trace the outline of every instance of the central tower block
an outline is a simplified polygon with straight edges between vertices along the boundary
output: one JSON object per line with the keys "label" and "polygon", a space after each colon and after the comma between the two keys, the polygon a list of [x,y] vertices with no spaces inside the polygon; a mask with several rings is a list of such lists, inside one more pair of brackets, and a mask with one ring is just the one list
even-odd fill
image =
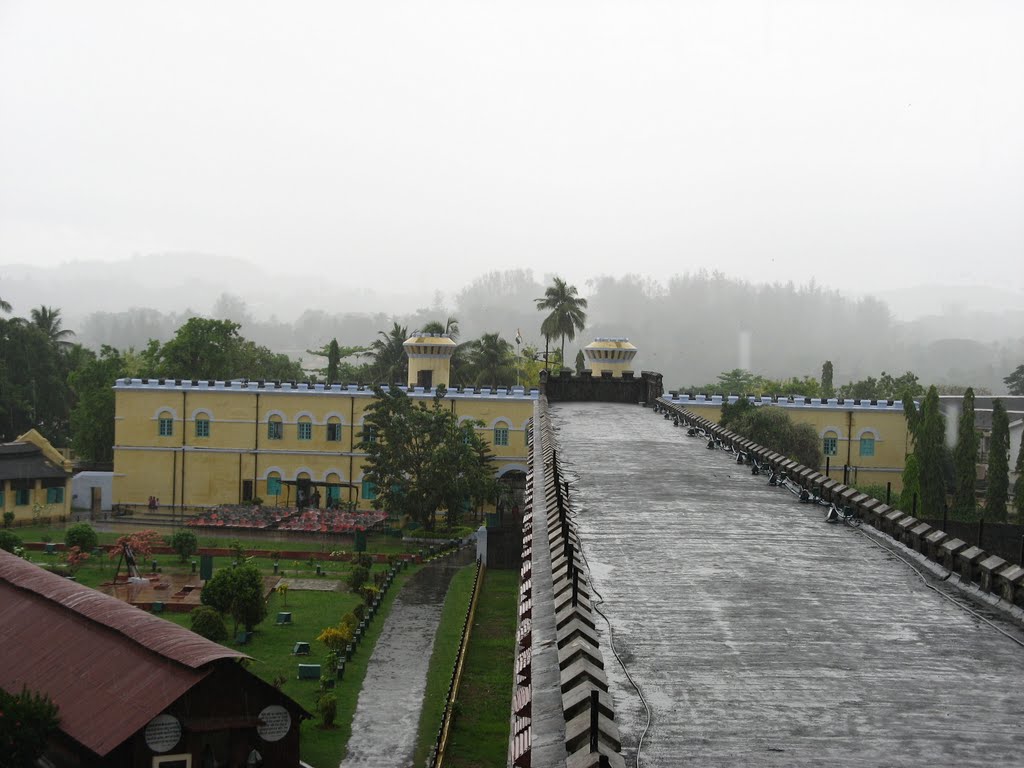
{"label": "central tower block", "polygon": [[415,332],[403,344],[408,360],[408,383],[410,387],[425,387],[448,386],[450,382],[450,374],[451,358],[458,345],[446,334],[423,334]]}

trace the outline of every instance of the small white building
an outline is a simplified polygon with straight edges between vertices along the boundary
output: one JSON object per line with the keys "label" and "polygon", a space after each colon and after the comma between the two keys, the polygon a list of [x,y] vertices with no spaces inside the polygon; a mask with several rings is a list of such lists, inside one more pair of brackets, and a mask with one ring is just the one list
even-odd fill
{"label": "small white building", "polygon": [[72,477],[72,497],[71,504],[72,510],[90,510],[94,512],[110,512],[112,508],[113,491],[112,486],[114,472],[92,471],[82,471]]}

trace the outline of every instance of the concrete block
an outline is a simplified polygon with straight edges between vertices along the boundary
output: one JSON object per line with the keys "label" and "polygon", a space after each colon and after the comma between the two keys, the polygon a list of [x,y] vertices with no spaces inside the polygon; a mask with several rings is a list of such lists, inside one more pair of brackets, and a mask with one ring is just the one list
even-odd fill
{"label": "concrete block", "polygon": [[899,509],[894,509],[885,514],[881,520],[881,528],[885,533],[898,538],[898,530],[897,525],[899,521],[908,516]]}
{"label": "concrete block", "polygon": [[977,581],[979,577],[979,564],[988,556],[985,551],[976,546],[970,546],[958,553],[956,560],[957,570],[964,581],[971,582]]}
{"label": "concrete block", "polygon": [[[591,701],[592,690],[585,687],[577,687],[562,696],[564,716],[567,722],[573,719],[583,712],[589,712]],[[600,713],[610,719],[614,719],[614,703],[610,693],[598,689],[598,705]]]}
{"label": "concrete block", "polygon": [[968,547],[967,543],[958,538],[953,537],[946,540],[941,544],[939,549],[941,562],[948,570],[957,570],[956,565],[956,558],[959,553]]}
{"label": "concrete block", "polygon": [[532,648],[526,648],[518,653],[516,657],[515,668],[515,672],[516,682],[520,684],[528,683],[531,677],[532,657]]}
{"label": "concrete block", "polygon": [[596,631],[596,624],[590,611],[579,607],[575,608],[569,607],[555,614],[555,618],[556,630],[566,626],[574,620],[578,620],[586,624]]}
{"label": "concrete block", "polygon": [[563,695],[575,688],[581,686],[585,686],[589,689],[594,687],[607,692],[608,688],[606,675],[603,669],[585,659],[581,659],[575,662],[561,672],[561,691]]}
{"label": "concrete block", "polygon": [[600,764],[601,754],[607,757],[609,768],[625,768],[625,761],[621,754],[613,750],[609,746],[599,742],[599,753],[589,753],[589,743],[582,749],[568,757],[565,764],[567,768],[598,768]]}
{"label": "concrete block", "polygon": [[982,560],[978,565],[978,570],[980,573],[980,586],[983,591],[988,592],[996,592],[995,579],[995,575],[1000,572],[1006,569],[1010,564],[1002,558],[994,555],[992,555]]}
{"label": "concrete block", "polygon": [[897,520],[893,529],[894,538],[903,543],[909,545],[909,531],[914,527],[920,524],[920,521],[910,515]]}
{"label": "concrete block", "polygon": [[913,527],[907,532],[908,538],[908,545],[913,549],[923,554],[927,555],[927,547],[925,539],[926,535],[933,530],[932,525],[922,522]]}
{"label": "concrete block", "polygon": [[941,561],[940,546],[949,539],[949,535],[944,531],[938,529],[934,529],[924,537],[925,554],[931,559],[937,561]]}
{"label": "concrete block", "polygon": [[[566,749],[571,754],[585,749],[589,751],[591,743],[591,716],[589,709],[566,724]],[[603,743],[616,752],[621,751],[621,743],[618,729],[613,721],[605,717],[599,711],[597,724],[598,738],[598,745]]]}
{"label": "concrete block", "polygon": [[1011,603],[1016,604],[1021,596],[1022,586],[1024,586],[1024,568],[1017,565],[1011,565],[996,575],[996,582],[999,593],[1004,599]]}
{"label": "concrete block", "polygon": [[558,649],[558,666],[562,671],[581,659],[588,660],[599,668],[604,669],[601,651],[586,641],[579,638]]}
{"label": "concrete block", "polygon": [[556,634],[557,646],[560,648],[577,638],[584,639],[596,648],[600,646],[596,631],[593,626],[586,623],[577,618],[556,630]]}

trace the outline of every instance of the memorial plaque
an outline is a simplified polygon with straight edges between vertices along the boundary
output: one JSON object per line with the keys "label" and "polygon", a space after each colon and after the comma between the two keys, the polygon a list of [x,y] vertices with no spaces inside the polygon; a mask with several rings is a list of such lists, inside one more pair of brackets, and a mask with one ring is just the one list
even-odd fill
{"label": "memorial plaque", "polygon": [[278,705],[271,705],[264,708],[259,715],[260,724],[256,727],[258,734],[265,742],[276,742],[283,738],[290,730],[291,720],[289,712],[283,707]]}
{"label": "memorial plaque", "polygon": [[180,722],[173,715],[163,714],[153,719],[146,727],[144,733],[146,744],[153,752],[162,753],[171,750],[180,740],[182,730]]}

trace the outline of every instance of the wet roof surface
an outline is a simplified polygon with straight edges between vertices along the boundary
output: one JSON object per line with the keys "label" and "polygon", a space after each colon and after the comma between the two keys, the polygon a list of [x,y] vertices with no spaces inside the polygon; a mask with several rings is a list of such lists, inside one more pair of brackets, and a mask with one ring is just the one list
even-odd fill
{"label": "wet roof surface", "polygon": [[[935,766],[1019,765],[1024,726],[1024,649],[926,587],[912,569],[854,529],[823,523],[823,508],[798,504],[788,491],[769,487],[723,452],[713,451],[645,408],[603,404],[559,404],[551,408],[563,463],[580,477],[573,493],[584,551],[613,626],[615,646],[653,708],[653,723],[643,745],[642,766]],[[632,763],[647,714],[610,653],[606,660],[628,764]]]}

